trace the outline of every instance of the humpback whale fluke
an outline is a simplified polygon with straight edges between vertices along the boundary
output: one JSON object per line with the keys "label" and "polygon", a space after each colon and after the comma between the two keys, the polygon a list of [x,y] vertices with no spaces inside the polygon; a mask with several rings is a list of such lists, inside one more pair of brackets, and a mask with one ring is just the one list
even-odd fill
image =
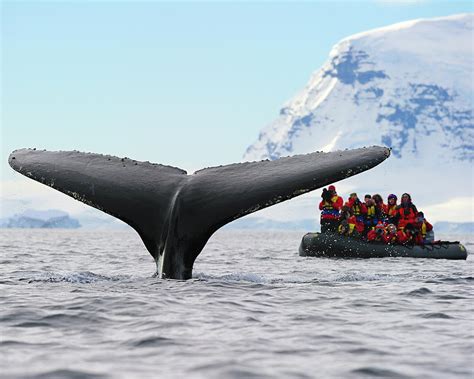
{"label": "humpback whale fluke", "polygon": [[374,147],[324,153],[320,152],[283,158],[273,161],[247,162],[203,169],[187,176],[186,171],[174,167],[97,154],[72,151],[49,152],[32,149],[15,150],[9,157],[9,163],[14,170],[124,221],[138,232],[146,247],[157,263],[157,272],[160,277],[179,279],[191,279],[193,263],[212,234],[222,226],[240,217],[367,170],[379,164],[391,154],[389,148]]}

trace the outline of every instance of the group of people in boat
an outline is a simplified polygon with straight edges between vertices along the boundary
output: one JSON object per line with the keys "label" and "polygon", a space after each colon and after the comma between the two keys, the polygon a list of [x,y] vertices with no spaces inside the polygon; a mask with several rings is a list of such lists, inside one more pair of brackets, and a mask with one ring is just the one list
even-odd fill
{"label": "group of people in boat", "polygon": [[365,195],[363,201],[359,199],[357,193],[352,193],[344,204],[342,197],[337,194],[335,186],[331,184],[328,188],[324,188],[321,196],[322,200],[319,205],[321,212],[321,232],[332,232],[369,241],[376,241],[388,244],[424,244],[434,241],[433,227],[425,218],[423,212],[419,212],[413,203],[411,197],[407,192],[403,194],[398,205],[397,195],[389,194],[386,205],[381,195]]}

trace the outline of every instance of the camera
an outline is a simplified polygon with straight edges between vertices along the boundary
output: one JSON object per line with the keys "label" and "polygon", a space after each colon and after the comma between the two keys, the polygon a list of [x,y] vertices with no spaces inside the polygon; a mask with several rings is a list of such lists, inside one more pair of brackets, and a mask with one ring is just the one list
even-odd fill
{"label": "camera", "polygon": [[325,187],[322,192],[322,195],[321,196],[325,201],[330,202],[331,198],[332,198],[332,194],[330,190],[329,192]]}

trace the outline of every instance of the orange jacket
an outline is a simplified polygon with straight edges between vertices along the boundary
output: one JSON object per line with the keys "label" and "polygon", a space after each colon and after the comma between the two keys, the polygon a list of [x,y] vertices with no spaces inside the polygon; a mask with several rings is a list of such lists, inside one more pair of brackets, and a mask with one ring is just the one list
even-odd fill
{"label": "orange jacket", "polygon": [[410,224],[415,224],[416,219],[416,215],[418,212],[416,208],[413,204],[409,204],[408,206],[404,207],[403,205],[399,205],[396,210],[396,217],[398,220],[398,227],[399,229],[404,228],[407,224],[412,223]]}

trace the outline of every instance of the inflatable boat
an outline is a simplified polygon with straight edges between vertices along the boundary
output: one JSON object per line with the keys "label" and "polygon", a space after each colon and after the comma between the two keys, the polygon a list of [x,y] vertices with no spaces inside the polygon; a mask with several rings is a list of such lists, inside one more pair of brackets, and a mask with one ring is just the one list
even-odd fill
{"label": "inflatable boat", "polygon": [[467,259],[467,252],[464,246],[458,242],[438,241],[428,244],[422,245],[389,245],[378,242],[369,242],[351,237],[343,236],[333,233],[307,233],[302,240],[299,249],[299,256],[324,257],[353,258],[372,258],[395,257],[427,258],[442,259]]}

